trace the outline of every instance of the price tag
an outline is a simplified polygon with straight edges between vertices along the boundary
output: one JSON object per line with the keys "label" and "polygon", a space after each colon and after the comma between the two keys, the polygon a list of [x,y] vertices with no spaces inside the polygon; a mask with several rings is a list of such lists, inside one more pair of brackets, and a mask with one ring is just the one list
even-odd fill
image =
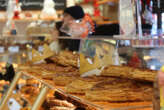
{"label": "price tag", "polygon": [[4,47],[0,46],[0,53],[4,53],[4,49],[5,51]]}
{"label": "price tag", "polygon": [[9,98],[8,106],[9,110],[20,110],[21,108],[21,106],[15,99],[11,98],[10,100]]}
{"label": "price tag", "polygon": [[19,46],[12,46],[8,48],[8,51],[14,53],[18,53],[19,51]]}
{"label": "price tag", "polygon": [[43,46],[39,46],[38,49],[39,52],[43,52],[44,49]]}

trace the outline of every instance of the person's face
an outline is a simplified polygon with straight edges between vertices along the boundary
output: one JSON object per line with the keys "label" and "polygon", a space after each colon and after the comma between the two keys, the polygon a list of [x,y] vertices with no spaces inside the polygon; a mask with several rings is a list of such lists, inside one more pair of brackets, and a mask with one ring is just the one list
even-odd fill
{"label": "person's face", "polygon": [[63,18],[63,24],[61,28],[60,27],[60,31],[61,31],[73,37],[77,37],[81,36],[84,32],[85,30],[84,25],[82,28],[82,22],[76,22],[76,20],[70,15],[66,13],[64,13]]}
{"label": "person's face", "polygon": [[67,24],[71,23],[74,19],[72,16],[66,13],[64,13],[63,18],[63,23]]}

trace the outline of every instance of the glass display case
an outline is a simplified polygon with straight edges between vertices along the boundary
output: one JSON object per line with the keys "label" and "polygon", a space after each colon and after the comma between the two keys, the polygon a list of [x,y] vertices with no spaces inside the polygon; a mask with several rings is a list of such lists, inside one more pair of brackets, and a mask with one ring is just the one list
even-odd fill
{"label": "glass display case", "polygon": [[[119,9],[118,22],[116,22],[117,27],[113,27],[109,24],[106,29],[105,27],[97,27],[103,30],[108,30],[107,35],[116,34],[112,31],[120,31],[120,36],[90,36],[87,38],[82,39],[78,37],[59,36],[56,40],[52,40],[51,33],[54,29],[54,21],[43,22],[37,21],[29,25],[29,22],[19,24],[17,36],[10,36],[0,37],[0,65],[2,72],[0,75],[0,79],[4,79],[0,83],[0,96],[2,97],[0,101],[0,110],[130,110],[134,109],[139,110],[156,110],[159,106],[159,95],[160,93],[157,81],[157,75],[164,62],[163,56],[164,42],[163,36],[151,36],[149,26],[147,27],[149,30],[145,32],[141,29],[147,24],[142,24],[141,19],[143,12],[141,13],[139,0],[135,1],[119,0],[114,2],[118,2]],[[14,68],[7,69],[8,64],[13,65]],[[12,78],[9,79],[5,79],[6,74]],[[27,34],[22,36],[18,34]],[[27,12],[27,16],[31,16]],[[101,31],[97,34],[101,35]],[[110,3],[107,5],[114,5]],[[105,3],[107,1],[101,1]],[[109,18],[103,18],[104,20]],[[153,84],[155,84],[155,89],[153,85]],[[146,34],[145,36],[141,34]]]}
{"label": "glass display case", "polygon": [[[13,90],[17,92],[13,92],[20,95],[21,87],[25,86],[28,98],[30,99],[25,99],[32,104],[31,106],[25,105],[31,110],[41,110],[40,106],[41,107],[45,106],[46,96],[50,94],[48,91],[53,91],[62,92],[63,96],[68,96],[66,100],[76,106],[74,109],[81,107],[87,110],[120,110],[124,109],[131,110],[131,109],[144,110],[145,109],[152,110],[153,106],[153,84],[157,75],[158,71],[163,64],[163,45],[153,45],[150,43],[146,43],[146,47],[145,44],[146,40],[151,40],[155,43],[157,39],[126,39],[103,38],[103,36],[97,36],[85,39],[74,38],[68,37],[59,37],[55,44],[52,42],[47,42],[42,40],[40,43],[36,42],[37,36],[34,41],[32,39],[28,45],[33,43],[32,47],[27,51],[29,57],[26,63],[19,65],[16,71],[17,73],[2,101],[0,107],[6,107],[6,105],[12,97],[10,96]],[[28,79],[35,80],[40,83],[35,88],[30,86],[29,89],[27,83]],[[30,92],[32,88],[36,91],[39,91],[32,103],[33,96],[30,96],[28,92]],[[48,50],[58,44],[58,52]],[[56,107],[55,103],[54,105],[49,108],[50,110]],[[44,55],[43,53],[48,53],[48,56]],[[74,47],[75,46],[79,47],[79,49]],[[47,46],[44,46],[46,42]],[[23,98],[27,98],[24,95]],[[54,97],[54,94],[51,95]],[[20,107],[23,109],[23,106]]]}

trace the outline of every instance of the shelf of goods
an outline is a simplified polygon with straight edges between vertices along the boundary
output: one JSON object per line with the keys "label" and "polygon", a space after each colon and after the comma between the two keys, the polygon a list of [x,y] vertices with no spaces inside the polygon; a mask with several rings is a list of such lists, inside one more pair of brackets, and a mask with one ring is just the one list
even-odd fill
{"label": "shelf of goods", "polygon": [[[52,42],[47,42],[37,43],[36,47],[32,48],[29,61],[23,64],[17,64],[17,68],[15,70],[17,74],[12,82],[8,91],[2,98],[0,107],[1,109],[5,108],[11,99],[15,99],[19,104],[22,110],[45,110],[46,107],[50,108],[47,110],[63,110],[63,106],[67,110],[79,110],[78,108],[89,110],[153,110],[153,83],[155,82],[155,78],[157,74],[157,70],[160,68],[161,64],[164,60],[161,56],[163,56],[162,48],[136,48],[130,45],[125,47],[118,45],[121,47],[116,46],[117,40],[113,39],[105,38],[89,38],[81,41],[81,46],[80,51],[70,51],[67,46],[67,50],[62,49],[58,52],[52,52],[49,46]],[[68,42],[73,42],[69,40],[76,40],[79,38],[59,37],[59,46],[60,44],[60,40],[64,40]],[[35,50],[38,48],[37,46],[42,46],[42,51]],[[128,41],[127,40],[120,40],[122,41]],[[134,40],[128,40],[131,42]],[[155,54],[159,52],[159,55]]]}
{"label": "shelf of goods", "polygon": [[[14,19],[14,21],[19,23],[20,22],[25,22],[23,23],[28,24],[33,21],[43,20],[46,21],[50,21],[61,22],[62,20],[62,15],[63,11],[57,11],[58,18],[55,18],[51,17],[53,18],[48,18],[44,19],[40,18],[40,15],[41,11],[24,11],[21,13],[21,17],[18,19]],[[100,17],[92,17],[92,18],[96,23],[96,24],[100,25],[107,24],[118,23],[118,22],[117,20],[109,21],[105,21],[102,19],[107,19],[109,18],[102,17],[98,16]],[[6,22],[7,18],[6,20],[6,13],[2,11],[1,10],[0,21],[1,23]]]}
{"label": "shelf of goods", "polygon": [[[120,1],[116,0],[99,0],[97,1],[98,5],[100,5],[112,2],[113,3],[118,3]],[[81,3],[76,3],[81,5],[84,4],[88,4],[88,2],[84,3],[86,2],[79,2]],[[88,0],[88,1],[89,1],[90,0]]]}
{"label": "shelf of goods", "polygon": [[[20,17],[13,20],[18,21],[29,21],[44,20],[50,20],[61,21],[61,16],[63,12],[62,10],[57,10],[59,11],[55,11],[57,12],[57,16],[59,17],[55,18],[52,16],[52,18],[42,19],[41,18],[40,19],[41,11],[23,11],[20,13]],[[0,21],[5,21],[8,19],[6,18],[7,16],[5,11],[0,11],[1,15],[0,13]]]}

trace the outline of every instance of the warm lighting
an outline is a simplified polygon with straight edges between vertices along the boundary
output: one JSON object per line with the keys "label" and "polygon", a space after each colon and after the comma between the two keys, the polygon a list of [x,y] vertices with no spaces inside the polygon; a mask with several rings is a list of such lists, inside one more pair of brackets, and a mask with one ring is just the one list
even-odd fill
{"label": "warm lighting", "polygon": [[155,65],[151,65],[150,68],[150,69],[155,70],[156,68],[156,66]]}
{"label": "warm lighting", "polygon": [[144,56],[143,60],[144,59],[146,61],[152,59],[152,57],[150,56]]}
{"label": "warm lighting", "polygon": [[15,68],[18,68],[18,64],[13,64],[14,69]]}
{"label": "warm lighting", "polygon": [[24,52],[22,55],[23,58],[26,58],[26,54]]}
{"label": "warm lighting", "polygon": [[31,47],[28,43],[26,46],[26,48],[31,49]]}
{"label": "warm lighting", "polygon": [[2,68],[6,66],[6,63],[5,62],[1,62],[0,64],[0,68],[1,66]]}
{"label": "warm lighting", "polygon": [[115,45],[116,43],[116,41],[114,40],[103,40],[105,41]]}
{"label": "warm lighting", "polygon": [[[6,62],[0,62],[0,70],[6,67]],[[18,67],[18,64],[13,63],[13,67],[16,68]]]}

